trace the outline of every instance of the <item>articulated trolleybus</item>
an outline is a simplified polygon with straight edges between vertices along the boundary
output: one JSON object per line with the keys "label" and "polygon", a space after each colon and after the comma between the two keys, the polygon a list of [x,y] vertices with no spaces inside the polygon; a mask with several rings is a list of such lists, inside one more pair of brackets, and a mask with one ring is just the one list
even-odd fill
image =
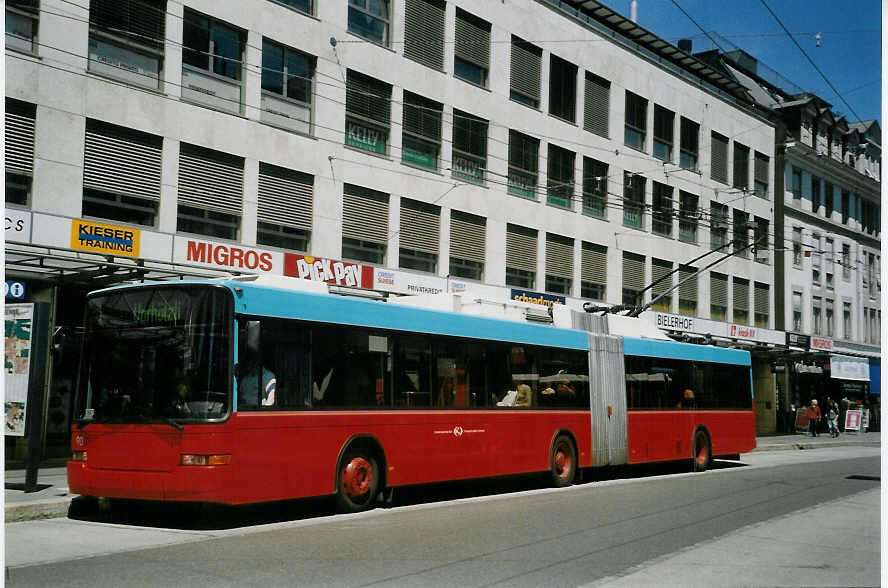
{"label": "articulated trolleybus", "polygon": [[327,285],[289,278],[244,277],[220,280],[130,285],[95,291],[87,299],[86,331],[68,473],[70,492],[91,497],[240,504],[334,494],[343,511],[369,509],[383,493],[398,486],[549,471],[556,487],[572,484],[579,468],[687,459],[699,470],[706,470],[714,455],[735,455],[755,448],[750,359],[748,352],[670,341],[642,320],[614,316],[600,317],[558,306],[551,310],[525,303],[481,300],[454,294],[395,298],[387,302],[326,293]]}

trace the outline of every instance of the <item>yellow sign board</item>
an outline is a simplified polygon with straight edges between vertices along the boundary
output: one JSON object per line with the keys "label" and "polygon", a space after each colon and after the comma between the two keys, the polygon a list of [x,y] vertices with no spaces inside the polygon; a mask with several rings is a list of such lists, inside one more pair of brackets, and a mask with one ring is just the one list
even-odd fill
{"label": "yellow sign board", "polygon": [[72,219],[71,234],[71,248],[75,250],[132,257],[138,257],[140,249],[140,231],[136,229],[111,225],[76,219]]}

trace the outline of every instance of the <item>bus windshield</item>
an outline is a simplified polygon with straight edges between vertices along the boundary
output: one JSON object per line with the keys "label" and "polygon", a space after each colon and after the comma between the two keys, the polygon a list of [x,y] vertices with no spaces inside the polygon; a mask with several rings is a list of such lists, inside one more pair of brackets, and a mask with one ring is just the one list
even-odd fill
{"label": "bus windshield", "polygon": [[218,419],[228,415],[232,377],[230,367],[233,306],[231,294],[225,289],[212,286],[172,286],[162,285],[112,291],[87,299],[86,330],[78,390],[78,418],[87,421],[126,423],[165,422],[180,428],[179,421]]}

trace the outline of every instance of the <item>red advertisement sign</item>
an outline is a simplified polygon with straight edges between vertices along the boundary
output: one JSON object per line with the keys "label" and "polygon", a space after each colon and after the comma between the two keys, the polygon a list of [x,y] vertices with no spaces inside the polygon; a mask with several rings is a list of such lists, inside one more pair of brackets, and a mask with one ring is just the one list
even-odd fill
{"label": "red advertisement sign", "polygon": [[831,351],[833,346],[832,345],[832,340],[820,337],[812,336],[810,342],[811,349],[815,349],[827,351]]}
{"label": "red advertisement sign", "polygon": [[335,285],[362,288],[373,288],[373,267],[367,265],[289,253],[284,254],[284,274],[288,276],[324,282]]}
{"label": "red advertisement sign", "polygon": [[845,430],[854,430],[859,431],[861,427],[861,421],[862,415],[860,410],[848,410],[845,415]]}

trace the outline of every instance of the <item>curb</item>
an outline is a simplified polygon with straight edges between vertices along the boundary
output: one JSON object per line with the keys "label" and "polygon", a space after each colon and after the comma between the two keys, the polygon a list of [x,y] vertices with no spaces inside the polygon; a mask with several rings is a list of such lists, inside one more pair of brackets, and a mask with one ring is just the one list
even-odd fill
{"label": "curb", "polygon": [[5,523],[62,517],[67,517],[69,509],[73,496],[68,494],[68,496],[45,499],[26,503],[11,504],[7,503],[5,506]]}
{"label": "curb", "polygon": [[803,450],[832,447],[864,446],[871,447],[880,447],[881,442],[864,441],[862,440],[858,442],[850,442],[846,441],[838,442],[802,442],[766,445],[759,446],[750,453],[771,451],[790,450]]}

